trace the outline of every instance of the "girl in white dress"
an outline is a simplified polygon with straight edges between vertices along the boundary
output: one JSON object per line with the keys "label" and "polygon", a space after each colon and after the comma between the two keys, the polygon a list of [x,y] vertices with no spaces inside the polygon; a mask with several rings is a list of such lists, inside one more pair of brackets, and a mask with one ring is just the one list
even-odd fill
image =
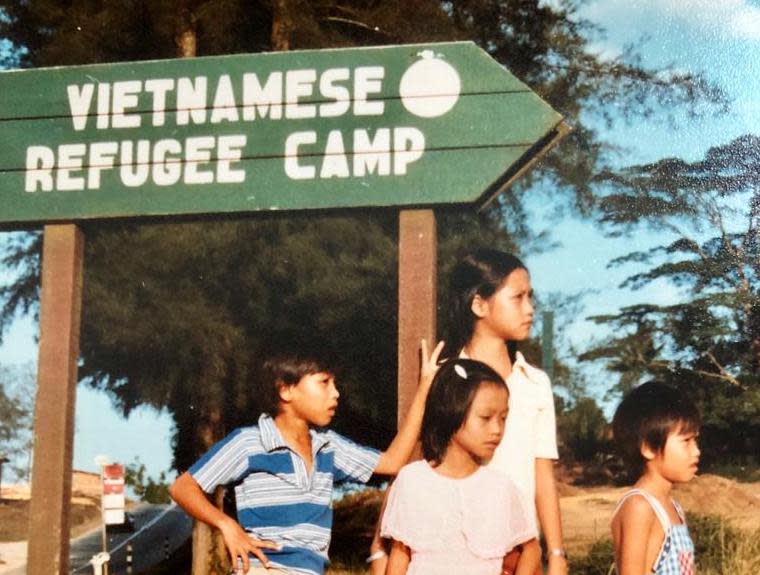
{"label": "girl in white dress", "polygon": [[465,359],[453,359],[442,365],[433,382],[426,404],[421,433],[424,459],[404,466],[391,488],[381,523],[381,536],[392,540],[386,575],[499,575],[503,558],[514,546],[521,545],[522,553],[516,568],[516,575],[532,575],[539,563],[540,556],[533,510],[513,482],[503,474],[482,465],[491,458],[502,438],[508,410],[508,390],[500,376],[492,369],[481,362]]}

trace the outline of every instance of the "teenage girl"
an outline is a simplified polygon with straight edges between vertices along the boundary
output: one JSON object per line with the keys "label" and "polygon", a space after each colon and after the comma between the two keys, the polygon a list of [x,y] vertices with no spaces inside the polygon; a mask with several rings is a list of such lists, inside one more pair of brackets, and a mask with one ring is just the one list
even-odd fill
{"label": "teenage girl", "polygon": [[[514,255],[491,249],[482,249],[467,255],[454,268],[450,277],[450,322],[447,340],[448,356],[476,359],[490,366],[506,381],[510,394],[510,416],[507,421],[504,436],[489,465],[508,476],[522,491],[528,501],[534,501],[548,555],[548,575],[567,575],[567,563],[563,543],[559,504],[554,474],[554,462],[557,458],[555,413],[550,381],[544,372],[530,365],[516,349],[516,342],[528,338],[534,317],[530,276],[524,264]],[[382,542],[376,537],[371,547],[370,568],[372,575],[382,574],[385,560]],[[515,553],[505,559],[504,574],[514,572]]]}
{"label": "teenage girl", "polygon": [[523,550],[516,568],[517,575],[532,575],[540,560],[534,514],[518,488],[504,475],[482,464],[491,459],[503,435],[508,409],[508,391],[501,377],[492,369],[481,362],[464,359],[453,359],[444,364],[435,376],[426,403],[421,432],[424,459],[404,466],[391,488],[381,525],[381,536],[393,540],[386,575],[498,575],[501,571],[503,558],[510,549],[519,544]]}
{"label": "teenage girl", "polygon": [[[567,575],[567,565],[562,536],[559,503],[554,474],[554,462],[557,458],[555,411],[550,381],[544,372],[530,365],[516,349],[516,342],[527,339],[534,319],[533,293],[528,270],[515,255],[491,249],[482,249],[467,255],[453,269],[450,280],[451,322],[447,343],[452,354],[479,360],[489,365],[505,379],[510,392],[510,414],[503,438],[489,465],[508,476],[523,492],[529,501],[534,501],[548,553],[548,575]],[[510,571],[510,559],[505,560],[505,571]]]}

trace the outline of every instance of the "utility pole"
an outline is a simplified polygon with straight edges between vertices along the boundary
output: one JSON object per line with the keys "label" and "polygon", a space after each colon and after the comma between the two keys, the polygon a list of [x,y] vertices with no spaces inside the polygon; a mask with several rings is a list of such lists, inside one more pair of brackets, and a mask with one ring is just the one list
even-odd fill
{"label": "utility pole", "polygon": [[542,367],[545,373],[549,376],[550,380],[553,379],[554,371],[554,328],[554,312],[550,311],[545,311],[542,315],[542,335],[541,339],[542,347]]}
{"label": "utility pole", "polygon": [[6,457],[4,455],[0,455],[0,501],[2,501],[2,476],[3,464],[8,463],[10,460]]}

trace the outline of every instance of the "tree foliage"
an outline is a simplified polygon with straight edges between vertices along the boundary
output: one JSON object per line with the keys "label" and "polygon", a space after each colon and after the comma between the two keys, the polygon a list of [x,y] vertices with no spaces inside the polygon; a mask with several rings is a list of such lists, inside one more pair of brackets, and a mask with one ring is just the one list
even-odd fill
{"label": "tree foliage", "polygon": [[153,504],[169,504],[171,500],[168,489],[168,484],[165,472],[161,472],[157,481],[147,474],[147,470],[144,464],[137,457],[133,462],[125,466],[125,484],[130,487],[139,500],[145,502]]}
{"label": "tree foliage", "polygon": [[616,314],[595,317],[598,323],[610,326],[612,335],[581,358],[606,361],[608,368],[621,374],[620,387],[625,390],[647,378],[656,377],[679,385],[700,402],[705,419],[705,442],[710,448],[708,455],[714,458],[730,453],[756,455],[760,441],[760,241],[760,137],[747,135],[710,149],[702,160],[691,162],[670,158],[648,165],[634,166],[619,174],[602,174],[600,178],[614,183],[616,191],[600,200],[602,220],[617,227],[619,232],[647,224],[667,233],[668,242],[643,252],[632,252],[613,261],[612,266],[635,262],[645,269],[629,277],[623,285],[636,289],[650,284],[671,286],[680,291],[675,303],[630,305]]}
{"label": "tree foliage", "polygon": [[577,462],[586,464],[595,462],[598,457],[609,452],[609,442],[606,437],[608,423],[601,409],[592,397],[582,397],[577,399],[571,407],[560,411],[557,418],[558,435],[562,443],[561,448],[561,459],[566,464]]}
{"label": "tree foliage", "polygon": [[5,457],[9,459],[9,464],[3,466],[5,479],[9,477],[5,472],[10,470],[16,479],[28,479],[32,439],[34,378],[29,365],[12,367],[0,366],[0,458]]}

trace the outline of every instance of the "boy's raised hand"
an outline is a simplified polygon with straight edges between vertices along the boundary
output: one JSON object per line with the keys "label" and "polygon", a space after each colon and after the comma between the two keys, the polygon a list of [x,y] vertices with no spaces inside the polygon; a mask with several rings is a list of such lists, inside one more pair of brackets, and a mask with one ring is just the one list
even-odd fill
{"label": "boy's raised hand", "polygon": [[439,342],[433,351],[429,353],[426,340],[421,341],[421,356],[420,377],[418,386],[408,411],[396,435],[386,451],[382,453],[375,468],[375,473],[389,475],[395,475],[409,459],[418,440],[423,417],[426,398],[434,376],[438,369],[438,359],[443,348],[443,342]]}
{"label": "boy's raised hand", "polygon": [[439,362],[439,358],[444,346],[444,341],[439,341],[431,353],[429,353],[427,340],[421,339],[421,358],[420,377],[419,384],[428,387],[431,385],[432,381],[440,366]]}
{"label": "boy's raised hand", "polygon": [[253,554],[261,561],[263,566],[268,569],[270,566],[269,560],[261,549],[279,549],[278,545],[272,541],[260,540],[254,538],[248,533],[233,519],[228,517],[228,519],[220,522],[218,527],[222,534],[226,546],[230,555],[233,571],[246,573],[250,566],[249,557],[249,553]]}

